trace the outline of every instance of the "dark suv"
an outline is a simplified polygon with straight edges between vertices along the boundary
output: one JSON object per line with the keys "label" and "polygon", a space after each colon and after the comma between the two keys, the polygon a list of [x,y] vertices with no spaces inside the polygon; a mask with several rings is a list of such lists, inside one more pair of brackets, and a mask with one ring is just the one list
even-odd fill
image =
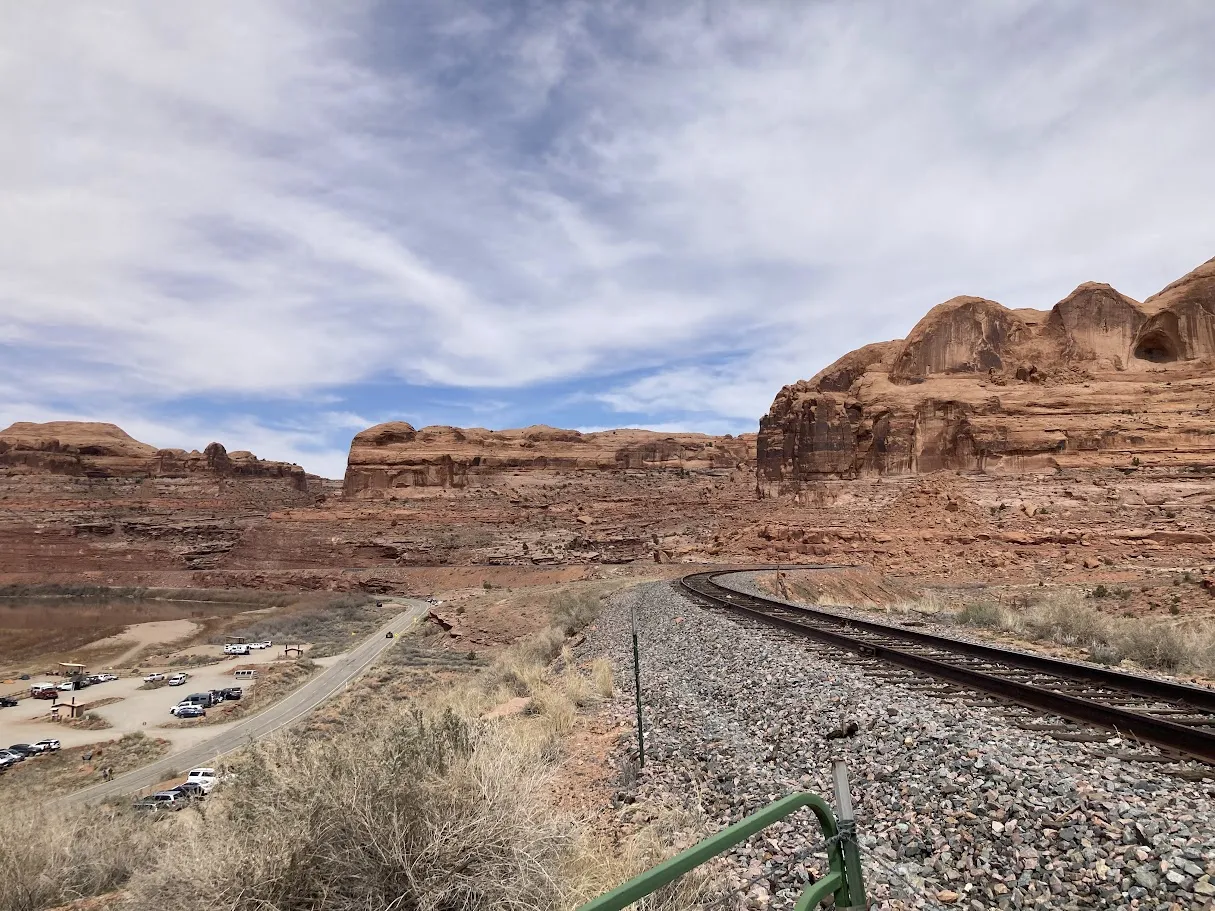
{"label": "dark suv", "polygon": [[224,689],[222,692],[225,700],[240,700],[243,695],[243,691],[241,687],[230,687]]}
{"label": "dark suv", "polygon": [[0,696],[0,707],[15,707],[18,705],[18,701],[12,697]]}

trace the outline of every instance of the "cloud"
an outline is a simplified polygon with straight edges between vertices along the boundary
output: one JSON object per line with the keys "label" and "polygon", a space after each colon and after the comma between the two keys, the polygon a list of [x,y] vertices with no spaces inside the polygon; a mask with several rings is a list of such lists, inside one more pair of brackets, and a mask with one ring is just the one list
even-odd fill
{"label": "cloud", "polygon": [[[34,3],[13,8],[0,44],[0,310],[0,390],[30,413],[173,421],[152,433],[255,439],[266,457],[334,460],[355,417],[387,410],[359,399],[370,383],[395,390],[399,413],[435,413],[429,402],[457,401],[456,410],[543,422],[581,401],[572,423],[597,424],[606,417],[710,427],[758,418],[777,390],[863,343],[902,336],[931,305],[959,293],[983,294],[1013,306],[1048,307],[1084,279],[1104,280],[1141,299],[1215,253],[1215,178],[1206,153],[1215,143],[1215,63],[1206,40],[1215,22],[1210,4],[949,3],[653,4],[309,4],[256,0],[228,18],[207,9],[133,0],[90,4],[65,17]],[[546,404],[533,391],[556,384],[563,392]]]}

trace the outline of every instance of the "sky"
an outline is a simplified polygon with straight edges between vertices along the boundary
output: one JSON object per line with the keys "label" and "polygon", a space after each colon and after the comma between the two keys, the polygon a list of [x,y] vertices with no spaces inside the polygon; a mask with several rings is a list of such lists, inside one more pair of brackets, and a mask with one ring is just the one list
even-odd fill
{"label": "sky", "polygon": [[1205,0],[1051,0],[674,3],[616,2],[229,2],[169,5],[158,0],[57,5],[5,0],[0,14],[0,421],[108,420],[154,446],[200,449],[213,440],[340,478],[352,434],[381,420],[503,428],[542,423],[585,429],[625,426],[724,433],[751,432],[781,386],[811,375],[855,346],[903,336],[932,305],[962,293],[1045,310],[1084,280],[1104,281],[1141,300],[1215,254],[1215,54],[1215,5]]}

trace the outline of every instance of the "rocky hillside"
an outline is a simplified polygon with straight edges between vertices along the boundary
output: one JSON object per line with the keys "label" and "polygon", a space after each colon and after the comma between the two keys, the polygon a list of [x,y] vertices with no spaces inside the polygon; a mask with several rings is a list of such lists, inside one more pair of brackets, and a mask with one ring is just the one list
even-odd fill
{"label": "rocky hillside", "polygon": [[132,478],[209,476],[232,478],[270,478],[287,480],[299,491],[307,490],[306,472],[297,465],[259,459],[248,451],[228,452],[222,444],[213,441],[202,452],[177,449],[159,449],[134,439],[116,425],[105,423],[61,421],[42,423],[18,422],[0,432],[0,470],[9,473],[50,474],[97,478]]}
{"label": "rocky hillside", "polygon": [[869,345],[848,354],[810,379],[782,388],[761,424],[756,448],[760,491],[770,492],[813,480],[924,473],[940,469],[1009,473],[1092,467],[1156,466],[1199,471],[1215,466],[1215,265],[1215,258],[1141,303],[1104,284],[1084,283],[1048,311],[1013,310],[981,297],[958,297],[932,308],[905,339]]}
{"label": "rocky hillside", "polygon": [[755,436],[717,437],[700,434],[670,434],[641,430],[613,430],[591,433],[540,426],[498,431],[433,425],[418,430],[404,421],[376,425],[357,434],[352,441],[344,487],[346,497],[378,496],[411,488],[499,487],[509,475],[552,476],[578,472],[604,472],[681,470],[695,473],[730,472],[753,467],[755,456]]}

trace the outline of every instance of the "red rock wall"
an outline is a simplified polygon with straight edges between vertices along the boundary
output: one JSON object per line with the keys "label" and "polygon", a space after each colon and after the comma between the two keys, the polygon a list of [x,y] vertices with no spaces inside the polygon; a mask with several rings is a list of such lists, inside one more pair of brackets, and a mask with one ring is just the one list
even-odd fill
{"label": "red rock wall", "polygon": [[757,444],[757,476],[761,491],[818,479],[923,473],[943,469],[994,472],[1042,471],[1062,467],[1149,465],[1204,467],[1215,463],[1215,266],[1214,259],[1141,304],[1104,285],[1087,282],[1049,311],[1010,310],[983,298],[959,297],[933,308],[904,340],[867,346],[845,356],[812,379],[782,388],[761,424]]}

